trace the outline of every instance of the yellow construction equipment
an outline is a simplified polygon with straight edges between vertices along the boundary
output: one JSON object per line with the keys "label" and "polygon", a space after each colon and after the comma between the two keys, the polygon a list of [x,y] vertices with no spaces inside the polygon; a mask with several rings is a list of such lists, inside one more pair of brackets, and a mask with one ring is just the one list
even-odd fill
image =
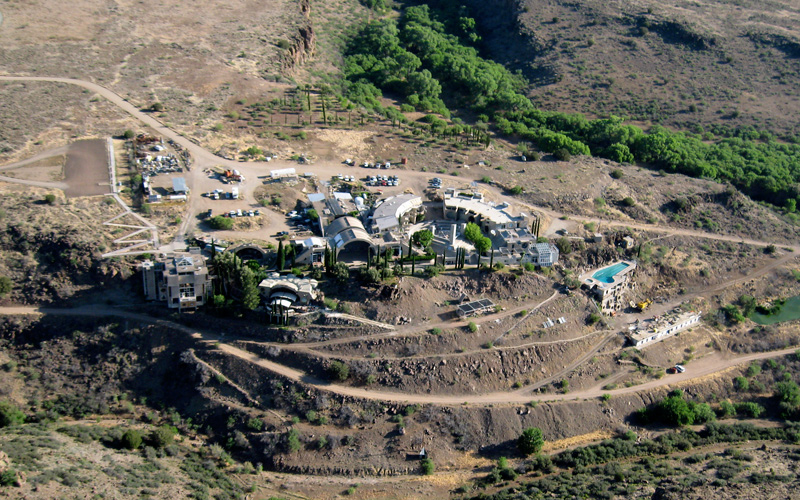
{"label": "yellow construction equipment", "polygon": [[648,299],[644,299],[646,300],[641,301],[636,304],[636,308],[640,310],[640,311],[644,311],[646,309],[652,304],[652,300]]}

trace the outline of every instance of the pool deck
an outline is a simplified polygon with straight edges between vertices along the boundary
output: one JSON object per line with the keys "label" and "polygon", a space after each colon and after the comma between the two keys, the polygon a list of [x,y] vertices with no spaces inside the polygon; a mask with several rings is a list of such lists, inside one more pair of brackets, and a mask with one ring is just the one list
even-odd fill
{"label": "pool deck", "polygon": [[[635,261],[621,260],[604,267],[592,270],[583,274],[579,278],[580,282],[591,289],[598,289],[602,290],[614,288],[627,280],[627,275],[633,271],[637,265]],[[612,282],[608,283],[594,278],[594,275],[598,272],[604,269],[620,264],[620,263],[624,263],[629,266],[623,269],[622,269],[612,277]]]}

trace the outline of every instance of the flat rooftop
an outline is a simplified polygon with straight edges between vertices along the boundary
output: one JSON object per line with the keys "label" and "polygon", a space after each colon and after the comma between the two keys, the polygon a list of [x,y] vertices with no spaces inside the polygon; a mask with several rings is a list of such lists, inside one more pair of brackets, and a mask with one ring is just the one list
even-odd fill
{"label": "flat rooftop", "polygon": [[514,216],[508,210],[509,206],[505,204],[496,205],[473,197],[457,196],[453,196],[445,199],[445,207],[449,209],[462,209],[477,214],[484,218],[489,219],[498,224],[509,224],[518,221],[526,215]]}

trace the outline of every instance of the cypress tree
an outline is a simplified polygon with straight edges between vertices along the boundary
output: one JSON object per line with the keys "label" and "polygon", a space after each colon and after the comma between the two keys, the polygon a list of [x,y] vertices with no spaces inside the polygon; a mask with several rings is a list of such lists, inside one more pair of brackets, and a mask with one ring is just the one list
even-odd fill
{"label": "cypress tree", "polygon": [[285,253],[283,244],[283,240],[280,240],[277,252],[277,271],[279,272],[283,270],[285,266]]}

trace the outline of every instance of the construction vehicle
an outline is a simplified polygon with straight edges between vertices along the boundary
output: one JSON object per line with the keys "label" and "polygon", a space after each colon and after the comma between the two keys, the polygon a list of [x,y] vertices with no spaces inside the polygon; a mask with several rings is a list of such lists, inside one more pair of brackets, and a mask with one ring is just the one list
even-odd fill
{"label": "construction vehicle", "polygon": [[646,299],[637,303],[636,304],[636,309],[637,309],[641,312],[645,311],[651,304],[652,306],[652,300],[648,299]]}
{"label": "construction vehicle", "polygon": [[222,176],[229,181],[233,181],[238,182],[244,181],[244,176],[242,176],[238,170],[225,170]]}

